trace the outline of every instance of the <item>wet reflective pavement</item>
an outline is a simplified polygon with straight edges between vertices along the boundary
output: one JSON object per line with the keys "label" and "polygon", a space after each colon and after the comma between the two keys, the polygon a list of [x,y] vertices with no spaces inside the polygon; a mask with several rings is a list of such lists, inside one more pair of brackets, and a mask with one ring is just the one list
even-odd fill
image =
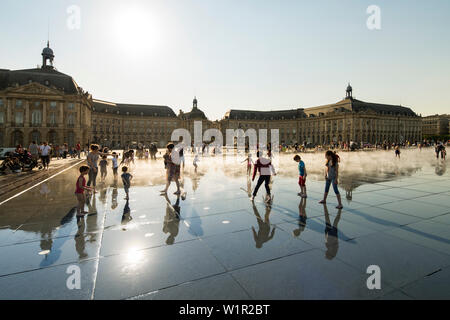
{"label": "wet reflective pavement", "polygon": [[[302,154],[308,170],[308,199],[302,201],[298,194],[296,163],[292,161],[293,155],[282,155],[277,166],[279,174],[273,178],[272,189],[274,199],[271,206],[266,206],[262,199],[265,192],[262,187],[253,205],[247,196],[254,185],[248,181],[241,157],[202,157],[197,174],[193,170],[191,156],[187,157],[182,183],[185,193],[181,198],[171,194],[176,190],[173,184],[167,197],[160,195],[164,178],[162,161],[137,161],[131,172],[134,176],[130,193],[130,200],[126,202],[121,180],[115,182],[109,173],[106,182],[98,184],[98,193],[86,203],[91,214],[78,222],[75,216],[76,200],[73,193],[77,172],[76,167],[41,184],[0,206],[0,299],[450,299],[450,176],[444,161],[433,158],[433,150],[403,151],[401,160],[396,160],[391,152],[342,153],[340,189],[343,197],[344,210],[338,210],[335,195],[330,192],[327,205],[319,205],[323,190],[323,154]],[[369,290],[366,283],[369,276],[366,272],[369,265],[378,265],[381,270],[381,290]],[[66,270],[74,265],[81,269],[80,289],[68,290],[66,283],[69,275]]]}

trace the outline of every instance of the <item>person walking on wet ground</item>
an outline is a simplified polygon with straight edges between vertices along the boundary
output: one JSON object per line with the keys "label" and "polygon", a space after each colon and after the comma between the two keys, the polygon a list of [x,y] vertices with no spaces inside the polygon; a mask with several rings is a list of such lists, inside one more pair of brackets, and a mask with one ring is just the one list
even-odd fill
{"label": "person walking on wet ground", "polygon": [[441,159],[445,159],[446,153],[445,146],[441,143],[440,142],[436,145],[435,150],[436,154],[436,158],[439,159],[439,155],[441,155]]}
{"label": "person walking on wet ground", "polygon": [[193,165],[195,169],[195,173],[197,172],[199,159],[198,154],[195,154],[193,162]]}
{"label": "person walking on wet ground", "polygon": [[80,158],[81,160],[81,144],[79,141],[76,145],[75,150],[76,150],[76,154],[79,160]]}
{"label": "person walking on wet ground", "polygon": [[180,176],[180,164],[175,163],[174,154],[176,152],[174,149],[175,147],[173,143],[168,143],[165,155],[163,156],[166,172],[166,176],[167,180],[165,189],[160,191],[162,194],[166,194],[170,185],[172,181],[175,181],[177,187],[177,191],[173,194],[179,195],[181,192],[179,180]]}
{"label": "person walking on wet ground", "polygon": [[113,152],[112,155],[112,167],[113,171],[114,179],[116,179],[118,175],[118,154],[115,152]]}
{"label": "person walking on wet ground", "polygon": [[102,159],[99,164],[100,166],[101,177],[101,181],[105,181],[107,174],[107,167],[108,161],[107,163],[107,158],[104,154],[102,157]]}
{"label": "person walking on wet ground", "polygon": [[95,194],[96,180],[98,172],[98,161],[99,157],[104,155],[108,155],[107,153],[103,153],[99,151],[99,146],[94,144],[90,146],[90,151],[87,157],[87,163],[90,169],[89,172],[89,178],[87,184],[88,187],[93,186],[93,191]]}
{"label": "person walking on wet ground", "polygon": [[325,155],[326,159],[326,170],[325,177],[326,181],[324,198],[318,203],[325,204],[329,191],[331,184],[338,200],[338,206],[335,208],[342,209],[343,207],[341,200],[341,196],[338,189],[339,167],[338,160],[336,156],[333,151],[328,150]]}
{"label": "person walking on wet ground", "polygon": [[304,163],[299,155],[297,155],[294,157],[294,161],[298,162],[299,177],[299,181],[298,183],[300,187],[301,191],[301,192],[297,194],[303,198],[307,198],[306,185],[306,179],[307,175],[306,168]]}
{"label": "person walking on wet ground", "polygon": [[51,148],[46,141],[39,147],[39,151],[41,158],[41,159],[44,170],[49,170],[50,157],[51,153]]}
{"label": "person walking on wet ground", "polygon": [[251,175],[251,171],[253,162],[251,154],[252,153],[248,153],[248,154],[247,158],[241,163],[247,162],[247,175],[249,176]]}
{"label": "person walking on wet ground", "polygon": [[262,157],[262,152],[257,152],[258,159],[254,165],[254,170],[252,180],[253,182],[258,171],[260,174],[258,181],[250,201],[254,201],[260,187],[264,183],[265,185],[266,193],[267,193],[265,201],[268,202],[272,199],[271,192],[269,185],[272,173],[276,177],[276,172],[270,160],[266,158]]}
{"label": "person walking on wet ground", "polygon": [[399,158],[400,160],[400,154],[401,154],[399,146],[397,145],[395,148],[395,154],[396,158]]}
{"label": "person walking on wet ground", "polygon": [[84,211],[84,206],[86,202],[85,191],[90,191],[91,189],[90,187],[86,186],[86,182],[85,175],[87,175],[90,169],[86,166],[81,166],[79,170],[80,171],[80,175],[77,180],[75,194],[78,201],[77,212],[77,217],[82,217],[89,212]]}
{"label": "person walking on wet ground", "polygon": [[128,167],[123,166],[122,171],[123,172],[121,176],[124,188],[125,193],[126,195],[125,200],[129,200],[129,189],[131,186],[131,181],[133,177],[129,172],[128,174]]}
{"label": "person walking on wet ground", "polygon": [[39,148],[35,141],[32,141],[32,142],[29,147],[28,150],[30,152],[32,159],[36,161],[37,163],[39,156]]}

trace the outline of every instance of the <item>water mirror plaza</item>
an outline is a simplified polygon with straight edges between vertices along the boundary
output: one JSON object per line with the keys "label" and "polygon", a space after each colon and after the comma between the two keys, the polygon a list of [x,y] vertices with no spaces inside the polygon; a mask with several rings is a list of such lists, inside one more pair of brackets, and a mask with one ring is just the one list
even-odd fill
{"label": "water mirror plaza", "polygon": [[[319,204],[324,188],[324,152],[300,153],[308,171],[307,185],[308,199],[299,198],[297,163],[293,161],[294,154],[280,154],[275,162],[277,173],[271,180],[273,199],[271,206],[262,201],[266,191],[262,187],[253,204],[249,198],[254,185],[246,174],[245,156],[226,155],[200,157],[198,172],[194,171],[191,153],[186,154],[186,166],[181,176],[182,196],[173,195],[176,187],[172,184],[166,197],[159,194],[165,182],[164,164],[159,153],[157,160],[138,160],[131,166],[132,182],[129,202],[125,198],[122,180],[114,181],[110,167],[106,181],[97,185],[97,193],[88,199],[89,216],[76,220],[74,189],[79,167],[86,161],[77,162],[61,173],[0,204],[0,299],[265,299],[450,299],[450,173],[448,160],[436,159],[432,148],[402,150],[401,159],[396,159],[393,151],[340,152],[340,187],[344,208],[338,211],[335,194],[331,191],[326,205]],[[381,289],[369,290],[367,269],[375,264],[381,272]],[[80,273],[80,289],[70,290],[70,275],[78,266]]]}

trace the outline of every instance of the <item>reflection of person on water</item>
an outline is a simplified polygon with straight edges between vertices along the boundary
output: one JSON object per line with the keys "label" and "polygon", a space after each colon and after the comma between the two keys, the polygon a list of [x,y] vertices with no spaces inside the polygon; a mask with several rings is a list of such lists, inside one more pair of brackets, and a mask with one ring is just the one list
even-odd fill
{"label": "reflection of person on water", "polygon": [[122,225],[126,225],[128,223],[132,220],[131,214],[131,210],[129,206],[129,200],[127,200],[124,208],[122,217],[121,222]]}
{"label": "reflection of person on water", "polygon": [[95,242],[97,234],[96,231],[98,231],[97,219],[96,194],[92,194],[92,198],[91,200],[89,196],[86,197],[87,201],[88,208],[88,212],[86,221],[87,225],[87,232],[89,235],[89,242]]}
{"label": "reflection of person on water", "polygon": [[252,225],[252,229],[254,240],[255,240],[256,248],[262,248],[263,244],[269,241],[274,237],[275,229],[270,230],[271,226],[269,218],[271,211],[271,206],[266,206],[266,212],[263,220],[261,217],[255,204],[253,202],[253,209],[254,213],[257,218],[258,225],[259,229],[257,233],[255,229]]}
{"label": "reflection of person on water", "polygon": [[78,230],[74,238],[75,240],[75,248],[78,254],[80,260],[84,258],[88,257],[88,255],[85,251],[85,231],[86,227],[84,218],[83,220],[82,218],[78,224]]}
{"label": "reflection of person on water", "polygon": [[116,207],[117,209],[118,203],[117,199],[118,195],[118,189],[117,180],[114,180],[114,182],[112,186],[112,193],[111,209],[113,209],[113,211]]}
{"label": "reflection of person on water", "polygon": [[324,213],[326,226],[325,227],[325,245],[327,250],[325,255],[327,259],[332,260],[337,254],[338,249],[339,245],[338,234],[338,224],[340,220],[342,209],[339,209],[332,226],[331,223],[327,206],[324,203]]}
{"label": "reflection of person on water", "polygon": [[301,198],[301,200],[299,206],[299,216],[298,225],[299,227],[293,231],[293,234],[295,237],[299,237],[301,233],[302,232],[303,232],[306,226],[307,215],[306,214],[306,198]]}
{"label": "reflection of person on water", "polygon": [[170,201],[166,193],[165,198],[167,203],[166,210],[166,214],[164,219],[163,232],[166,234],[170,234],[166,240],[166,245],[170,245],[174,244],[176,238],[179,232],[179,227],[181,210],[180,205],[180,195],[178,195],[175,204],[171,205]]}

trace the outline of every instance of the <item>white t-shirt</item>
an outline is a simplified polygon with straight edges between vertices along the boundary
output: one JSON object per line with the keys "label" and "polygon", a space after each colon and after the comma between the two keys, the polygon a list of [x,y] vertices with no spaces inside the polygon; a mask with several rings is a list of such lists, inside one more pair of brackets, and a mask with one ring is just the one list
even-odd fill
{"label": "white t-shirt", "polygon": [[50,147],[49,145],[43,145],[39,147],[42,156],[48,156],[51,148]]}
{"label": "white t-shirt", "polygon": [[118,163],[117,158],[113,157],[112,160],[113,168],[118,168]]}

